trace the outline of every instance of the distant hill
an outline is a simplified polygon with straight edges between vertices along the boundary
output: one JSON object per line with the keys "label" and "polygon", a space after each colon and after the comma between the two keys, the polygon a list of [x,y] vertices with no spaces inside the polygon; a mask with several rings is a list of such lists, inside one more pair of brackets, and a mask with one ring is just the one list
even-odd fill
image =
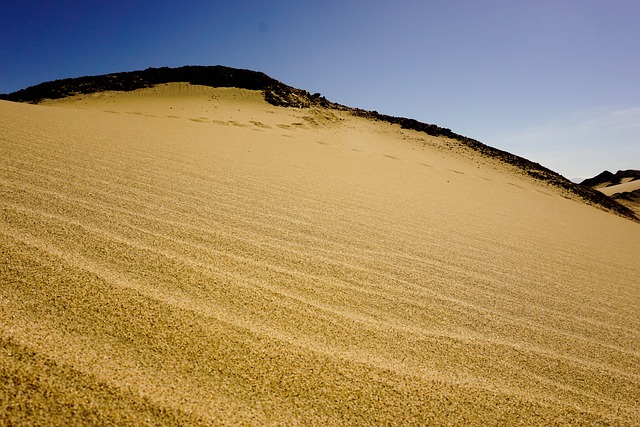
{"label": "distant hill", "polygon": [[614,174],[606,170],[596,176],[585,180],[581,182],[581,185],[587,186],[592,188],[603,187],[607,187],[620,184],[624,181],[628,182],[640,179],[640,170],[619,170]]}
{"label": "distant hill", "polygon": [[612,196],[612,198],[621,202],[625,201],[632,202],[636,204],[640,205],[640,190],[634,190],[629,192],[617,193]]}
{"label": "distant hill", "polygon": [[592,189],[590,185],[577,185],[559,174],[537,163],[499,149],[494,148],[474,139],[455,133],[449,129],[407,118],[391,116],[361,109],[348,107],[329,101],[318,93],[312,95],[307,91],[291,87],[261,72],[227,67],[219,66],[187,66],[176,68],[163,67],[127,72],[121,72],[102,75],[63,79],[43,83],[8,94],[0,94],[0,99],[17,102],[37,103],[45,99],[57,99],[80,94],[87,94],[106,91],[128,91],[171,82],[186,82],[191,84],[215,87],[232,87],[262,91],[266,101],[277,106],[301,108],[320,107],[348,111],[357,116],[397,124],[404,128],[418,131],[433,136],[442,136],[456,140],[489,157],[497,159],[517,167],[532,177],[568,191],[588,203],[631,219],[638,220],[635,214],[624,206]]}
{"label": "distant hill", "polygon": [[595,189],[608,196],[615,201],[635,212],[636,216],[640,215],[640,170],[619,170],[614,174],[609,171],[605,171],[592,178],[582,181],[581,185]]}

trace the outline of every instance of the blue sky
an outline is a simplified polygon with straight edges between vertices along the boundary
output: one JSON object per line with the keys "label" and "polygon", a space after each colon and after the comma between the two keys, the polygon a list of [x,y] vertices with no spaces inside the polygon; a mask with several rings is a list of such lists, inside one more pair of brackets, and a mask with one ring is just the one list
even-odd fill
{"label": "blue sky", "polygon": [[0,15],[0,93],[10,92],[48,80],[161,66],[202,65],[224,65],[262,71],[284,83],[323,95],[338,103],[433,123],[536,161],[570,178],[592,176],[606,169],[640,169],[640,0],[590,0],[378,1],[374,0],[270,1],[137,1],[3,0]]}

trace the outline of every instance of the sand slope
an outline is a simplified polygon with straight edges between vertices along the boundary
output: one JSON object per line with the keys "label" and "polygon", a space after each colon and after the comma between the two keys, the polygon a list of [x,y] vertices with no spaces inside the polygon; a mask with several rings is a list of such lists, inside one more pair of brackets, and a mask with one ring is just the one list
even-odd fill
{"label": "sand slope", "polygon": [[584,204],[450,141],[326,110],[286,109],[267,105],[257,92],[173,84],[129,93],[95,94],[38,106],[0,102],[0,401],[0,424],[58,424],[115,423],[125,425],[189,424],[218,425],[412,425],[439,424],[494,425],[638,425],[640,421],[640,225]]}

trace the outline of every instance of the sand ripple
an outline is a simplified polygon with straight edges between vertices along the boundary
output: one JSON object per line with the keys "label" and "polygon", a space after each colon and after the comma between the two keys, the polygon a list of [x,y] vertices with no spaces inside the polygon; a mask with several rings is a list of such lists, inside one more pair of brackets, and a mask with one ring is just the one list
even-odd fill
{"label": "sand ripple", "polygon": [[136,111],[158,114],[111,114],[94,107],[86,110],[0,103],[0,421],[6,424],[115,423],[119,424],[400,425],[451,424],[482,425],[640,425],[640,265],[640,227],[634,223],[591,208],[471,153],[447,151],[394,127],[351,118],[312,127],[293,126],[306,112],[266,106],[249,96],[237,121],[247,126],[219,126],[234,112],[223,110],[225,99],[209,116],[200,104],[179,111],[190,120],[163,118],[160,104],[136,105]]}

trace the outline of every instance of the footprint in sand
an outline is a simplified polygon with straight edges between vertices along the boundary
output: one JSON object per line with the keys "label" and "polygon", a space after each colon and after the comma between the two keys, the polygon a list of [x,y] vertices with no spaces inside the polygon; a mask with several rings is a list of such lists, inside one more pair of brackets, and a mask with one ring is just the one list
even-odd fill
{"label": "footprint in sand", "polygon": [[257,121],[250,121],[254,126],[265,129],[272,129],[272,127],[261,122]]}
{"label": "footprint in sand", "polygon": [[249,125],[243,124],[237,121],[231,120],[229,120],[228,123],[237,127],[240,127],[245,128],[249,127]]}

